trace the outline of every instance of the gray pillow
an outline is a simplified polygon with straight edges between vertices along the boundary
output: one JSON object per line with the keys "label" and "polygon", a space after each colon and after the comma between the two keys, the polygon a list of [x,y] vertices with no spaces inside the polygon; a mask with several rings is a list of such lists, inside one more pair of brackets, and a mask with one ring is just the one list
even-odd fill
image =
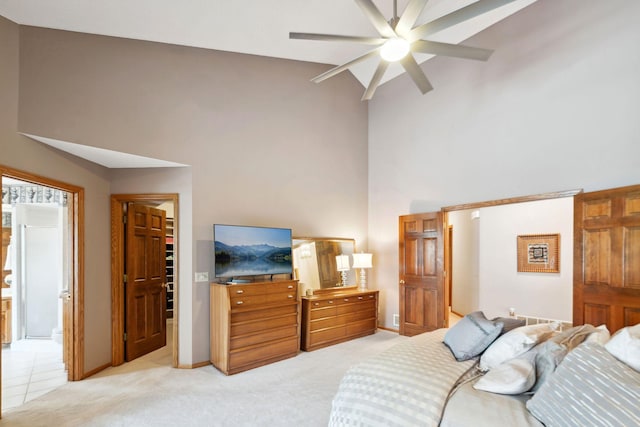
{"label": "gray pillow", "polygon": [[539,420],[547,426],[635,426],[640,424],[640,373],[617,360],[600,345],[584,342],[566,356],[555,372],[526,404],[528,410]]}
{"label": "gray pillow", "polygon": [[502,331],[500,335],[503,335],[511,330],[521,326],[525,326],[526,322],[524,319],[520,319],[509,317],[498,317],[491,319],[494,322],[503,322],[503,327]]}
{"label": "gray pillow", "polygon": [[555,371],[568,352],[567,347],[552,340],[549,340],[535,346],[531,351],[535,353],[536,379],[535,385],[532,387],[531,392],[536,392],[548,379]]}
{"label": "gray pillow", "polygon": [[503,322],[496,322],[486,319],[485,315],[480,310],[466,315],[451,328],[447,332],[444,339],[444,343],[448,346],[457,361],[462,361],[470,359],[482,353],[498,336],[502,330],[503,326]]}

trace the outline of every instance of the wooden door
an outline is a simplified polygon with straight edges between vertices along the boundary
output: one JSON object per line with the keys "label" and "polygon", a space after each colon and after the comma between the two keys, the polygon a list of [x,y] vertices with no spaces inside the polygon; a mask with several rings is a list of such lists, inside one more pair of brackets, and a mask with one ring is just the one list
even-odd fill
{"label": "wooden door", "polygon": [[609,330],[613,332],[625,326],[640,323],[640,185],[580,194],[575,197],[574,208],[574,295],[573,320],[576,325],[586,323],[595,325],[606,324]]}
{"label": "wooden door", "polygon": [[166,243],[165,239],[166,217],[165,211],[129,202],[127,209],[126,236],[126,262],[125,266],[126,282],[125,287],[126,319],[126,357],[129,361],[166,345]]}
{"label": "wooden door", "polygon": [[400,334],[410,336],[444,327],[444,294],[443,265],[444,259],[443,216],[442,212],[436,212],[401,216],[399,220],[399,250],[400,312]]}

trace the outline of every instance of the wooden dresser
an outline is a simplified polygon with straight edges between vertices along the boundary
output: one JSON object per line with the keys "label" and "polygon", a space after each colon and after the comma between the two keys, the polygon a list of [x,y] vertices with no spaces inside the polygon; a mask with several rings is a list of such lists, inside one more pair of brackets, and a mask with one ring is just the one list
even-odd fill
{"label": "wooden dresser", "polygon": [[211,361],[214,366],[227,375],[233,374],[294,356],[299,352],[300,320],[297,280],[287,281],[260,282],[248,284],[211,284],[211,312],[210,319]]}
{"label": "wooden dresser", "polygon": [[310,351],[349,340],[375,333],[377,328],[378,320],[378,290],[367,290],[361,291],[354,288],[319,292],[312,296],[302,297],[302,325],[301,348],[306,351]]}

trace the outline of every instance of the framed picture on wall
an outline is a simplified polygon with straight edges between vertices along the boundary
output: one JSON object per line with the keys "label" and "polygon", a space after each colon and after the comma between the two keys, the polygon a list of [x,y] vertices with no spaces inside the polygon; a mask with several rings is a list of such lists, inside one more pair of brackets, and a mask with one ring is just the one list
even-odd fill
{"label": "framed picture on wall", "polygon": [[517,272],[559,273],[560,269],[560,254],[559,250],[560,240],[560,234],[535,234],[531,235],[517,235],[517,257],[518,261]]}

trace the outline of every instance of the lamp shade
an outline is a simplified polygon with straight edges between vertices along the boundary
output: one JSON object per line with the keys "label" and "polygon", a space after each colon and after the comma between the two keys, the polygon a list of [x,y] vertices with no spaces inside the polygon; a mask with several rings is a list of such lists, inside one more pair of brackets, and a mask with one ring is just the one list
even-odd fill
{"label": "lamp shade", "polygon": [[336,257],[336,263],[337,271],[348,271],[350,268],[349,263],[349,259],[348,255],[339,255],[337,256]]}
{"label": "lamp shade", "polygon": [[353,263],[352,267],[361,269],[372,268],[372,254],[364,253],[355,253],[357,254],[353,254]]}

